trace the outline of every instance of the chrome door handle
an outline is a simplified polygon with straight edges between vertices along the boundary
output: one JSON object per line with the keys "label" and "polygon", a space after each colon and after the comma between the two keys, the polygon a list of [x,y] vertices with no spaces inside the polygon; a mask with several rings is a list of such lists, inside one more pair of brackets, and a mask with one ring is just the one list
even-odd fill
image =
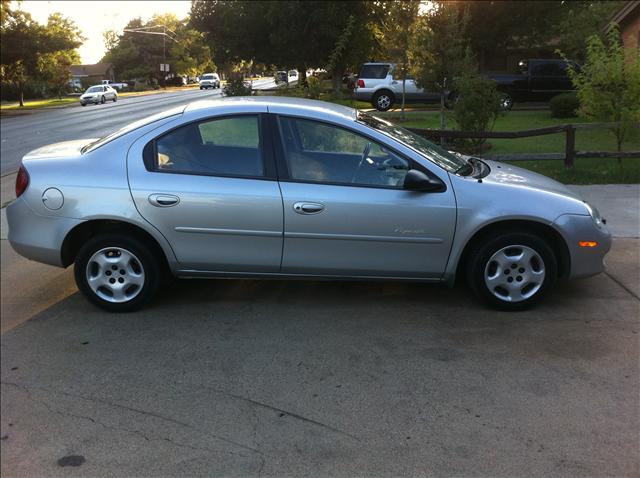
{"label": "chrome door handle", "polygon": [[294,211],[299,214],[304,214],[308,215],[313,214],[318,214],[324,210],[324,205],[319,203],[303,202],[296,202],[293,206]]}
{"label": "chrome door handle", "polygon": [[154,206],[159,207],[170,207],[178,204],[180,200],[177,196],[165,194],[153,194],[148,197],[149,202]]}

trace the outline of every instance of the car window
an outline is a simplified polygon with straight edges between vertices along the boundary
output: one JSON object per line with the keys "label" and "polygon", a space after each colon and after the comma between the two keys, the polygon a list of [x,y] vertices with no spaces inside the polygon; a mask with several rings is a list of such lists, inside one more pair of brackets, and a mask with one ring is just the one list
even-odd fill
{"label": "car window", "polygon": [[383,79],[387,76],[389,69],[389,65],[362,65],[358,78]]}
{"label": "car window", "polygon": [[94,86],[94,87],[90,87],[87,91],[89,93],[100,92],[104,91],[102,86]]}
{"label": "car window", "polygon": [[213,175],[259,177],[264,175],[264,170],[259,141],[260,135],[258,115],[246,115],[246,116],[223,118],[188,124],[167,133],[156,140],[156,148],[154,170],[161,171]]}
{"label": "car window", "polygon": [[410,167],[409,162],[384,146],[357,133],[338,126],[304,119],[281,117],[280,124],[290,178],[296,180],[351,185],[391,187],[402,188],[406,174]]}

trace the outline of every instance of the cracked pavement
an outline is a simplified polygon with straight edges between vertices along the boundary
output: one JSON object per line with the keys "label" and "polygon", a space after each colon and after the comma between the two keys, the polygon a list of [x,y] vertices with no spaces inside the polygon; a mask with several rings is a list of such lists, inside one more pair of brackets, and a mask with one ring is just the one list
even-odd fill
{"label": "cracked pavement", "polygon": [[[30,290],[14,290],[5,274],[2,278],[3,316],[13,327],[2,335],[0,440],[3,477],[76,476],[467,476],[637,476],[640,470],[638,454],[639,435],[640,267],[638,239],[615,239],[607,274],[563,284],[536,310],[516,314],[498,313],[478,306],[465,288],[397,283],[191,280],[175,282],[149,309],[120,316],[99,311],[84,300],[73,288],[72,270],[32,273]],[[11,266],[12,254],[3,240],[3,268]],[[74,466],[60,466],[58,459],[81,456]],[[35,303],[21,310],[19,299]]]}

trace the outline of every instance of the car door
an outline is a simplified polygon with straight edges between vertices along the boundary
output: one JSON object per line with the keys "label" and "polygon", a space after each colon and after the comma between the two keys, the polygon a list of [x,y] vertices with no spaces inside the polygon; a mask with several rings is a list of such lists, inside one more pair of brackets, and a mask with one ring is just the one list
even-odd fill
{"label": "car door", "polygon": [[283,199],[285,228],[282,267],[282,273],[375,277],[440,278],[446,266],[454,232],[456,216],[455,198],[444,172],[443,190],[434,194],[403,190],[404,177],[409,169],[420,169],[433,177],[430,171],[379,141],[339,125],[299,117],[279,116],[278,121],[280,138],[276,141],[280,182]]}
{"label": "car door", "polygon": [[166,237],[183,269],[213,271],[266,273],[279,271],[282,251],[283,219],[281,195],[276,179],[271,146],[265,148],[261,114],[243,114],[204,119],[179,126],[164,132],[148,134],[135,143],[128,154],[128,166],[131,195],[140,214]]}

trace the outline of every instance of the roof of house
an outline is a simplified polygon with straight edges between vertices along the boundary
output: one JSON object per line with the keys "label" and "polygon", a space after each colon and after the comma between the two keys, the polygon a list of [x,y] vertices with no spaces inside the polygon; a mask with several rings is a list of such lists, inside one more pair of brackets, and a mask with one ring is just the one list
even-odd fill
{"label": "roof of house", "polygon": [[623,5],[616,13],[614,13],[603,28],[604,31],[608,30],[614,25],[619,25],[625,21],[629,16],[629,20],[635,16],[640,16],[640,1],[636,0],[630,0]]}
{"label": "roof of house", "polygon": [[92,76],[98,76],[107,74],[108,70],[112,68],[112,63],[96,63],[98,64],[86,65],[73,65],[70,67],[71,75],[79,77]]}

